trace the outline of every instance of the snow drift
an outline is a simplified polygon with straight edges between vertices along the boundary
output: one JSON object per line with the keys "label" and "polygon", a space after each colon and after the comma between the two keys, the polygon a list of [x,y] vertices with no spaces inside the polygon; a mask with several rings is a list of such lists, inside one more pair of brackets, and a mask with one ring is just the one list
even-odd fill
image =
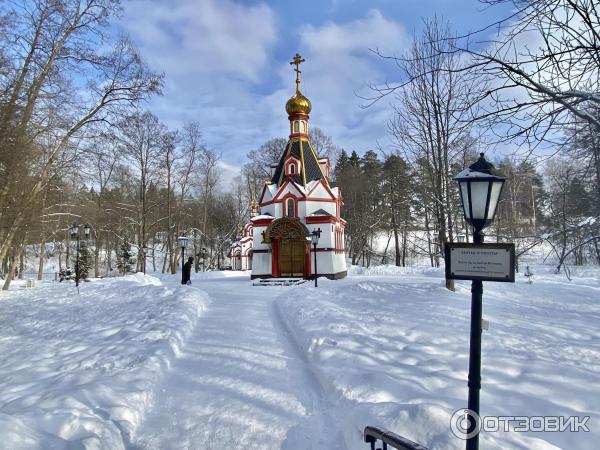
{"label": "snow drift", "polygon": [[177,281],[165,282],[151,276],[137,274],[123,278],[105,279],[81,284],[79,296],[73,283],[46,283],[39,289],[21,289],[0,295],[0,423],[1,447],[13,450],[65,448],[124,449],[152,400],[152,389],[183,345],[208,301],[204,293],[193,287],[181,288]]}

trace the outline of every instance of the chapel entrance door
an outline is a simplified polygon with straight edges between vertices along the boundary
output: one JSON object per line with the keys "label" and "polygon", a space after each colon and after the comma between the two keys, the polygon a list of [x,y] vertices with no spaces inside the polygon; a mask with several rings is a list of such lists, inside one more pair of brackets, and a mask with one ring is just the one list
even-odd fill
{"label": "chapel entrance door", "polygon": [[304,240],[299,240],[285,239],[280,241],[279,254],[279,267],[281,276],[301,277],[305,277],[305,260],[306,244]]}

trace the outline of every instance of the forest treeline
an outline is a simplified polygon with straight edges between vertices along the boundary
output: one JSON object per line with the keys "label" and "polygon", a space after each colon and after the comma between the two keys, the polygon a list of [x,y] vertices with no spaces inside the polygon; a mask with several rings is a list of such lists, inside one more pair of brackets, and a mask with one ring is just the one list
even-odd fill
{"label": "forest treeline", "polygon": [[[433,266],[440,265],[444,242],[470,239],[452,177],[483,153],[508,177],[495,223],[485,232],[499,241],[516,242],[519,256],[546,243],[559,270],[567,264],[600,263],[600,45],[600,12],[596,3],[585,0],[542,0],[534,2],[483,0],[486,5],[511,4],[514,14],[473,34],[457,35],[441,17],[428,18],[408,49],[395,55],[377,54],[396,66],[398,83],[373,84],[363,106],[384,100],[392,105],[388,130],[394,141],[389,148],[341,149],[325,131],[313,127],[310,138],[320,156],[329,156],[334,168],[331,182],[342,189],[348,255],[353,263],[406,265],[425,259]],[[179,263],[178,235],[190,236],[189,254],[200,255],[206,249],[205,268],[223,267],[229,245],[247,219],[251,200],[258,198],[272,162],[278,160],[287,139],[275,138],[248,152],[248,161],[230,187],[222,179],[220,153],[202,140],[202,123],[190,122],[177,129],[167,128],[145,105],[148,99],[161,93],[164,76],[151,68],[127,36],[115,34],[111,27],[121,10],[117,0],[39,0],[5,3],[0,8],[0,273],[7,289],[12,278],[26,269],[24,248],[35,249],[40,278],[48,255],[58,257],[59,265],[72,265],[72,244],[67,233],[70,223],[91,225],[91,271],[97,276],[120,270],[119,255],[131,244],[135,270],[175,272]],[[536,45],[523,46],[525,38]]]}

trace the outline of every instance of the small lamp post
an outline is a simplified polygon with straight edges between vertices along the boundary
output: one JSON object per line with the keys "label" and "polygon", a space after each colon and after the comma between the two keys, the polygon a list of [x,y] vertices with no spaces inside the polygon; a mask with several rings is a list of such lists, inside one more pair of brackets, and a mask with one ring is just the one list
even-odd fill
{"label": "small lamp post", "polygon": [[[473,226],[473,244],[481,244],[485,240],[481,230],[493,222],[505,178],[496,173],[494,165],[485,160],[483,152],[479,159],[467,169],[465,169],[453,178],[458,182],[465,220]],[[474,432],[477,425],[476,421],[472,413],[479,414],[481,381],[481,345],[482,323],[482,302],[483,286],[481,280],[473,280],[472,285],[469,368],[468,383],[469,390],[468,403],[468,409],[472,412],[469,416],[469,424],[467,430],[466,450],[475,450],[479,449],[478,433]]]}
{"label": "small lamp post", "polygon": [[313,245],[314,259],[314,275],[315,287],[318,287],[317,280],[317,246],[321,233],[321,229],[319,228],[312,231],[311,236],[311,240]]}
{"label": "small lamp post", "polygon": [[79,259],[80,255],[80,228],[82,227],[85,239],[89,239],[90,233],[90,228],[88,224],[83,225],[83,226],[73,223],[69,229],[71,238],[77,239],[76,250],[75,275],[76,287],[78,288],[79,285],[80,275]]}
{"label": "small lamp post", "polygon": [[181,247],[182,269],[182,284],[187,284],[184,280],[184,266],[185,260],[184,262],[185,251],[188,241],[188,237],[184,236],[179,236],[178,239],[179,246]]}

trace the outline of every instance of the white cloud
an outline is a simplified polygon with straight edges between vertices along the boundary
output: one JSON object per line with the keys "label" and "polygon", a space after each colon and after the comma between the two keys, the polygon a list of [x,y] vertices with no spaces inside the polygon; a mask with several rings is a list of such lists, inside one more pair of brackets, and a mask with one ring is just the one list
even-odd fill
{"label": "white cloud", "polygon": [[169,2],[161,2],[145,0],[134,0],[126,4],[124,26],[131,32],[153,64],[175,78],[180,76],[208,74],[213,75],[224,72],[257,82],[261,70],[267,64],[269,47],[275,42],[276,31],[274,14],[266,4],[250,5],[246,6],[229,0],[177,0]]}
{"label": "white cloud", "polygon": [[130,33],[146,59],[153,68],[164,71],[166,75],[163,97],[153,98],[148,107],[172,128],[179,127],[185,121],[199,121],[207,145],[222,153],[224,160],[238,164],[244,163],[246,152],[255,146],[256,141],[268,139],[259,135],[260,121],[265,112],[258,110],[262,99],[252,92],[271,68],[271,52],[277,37],[276,16],[265,3],[246,5],[230,0],[176,0],[169,2],[149,0],[135,0],[126,3],[121,26]]}
{"label": "white cloud", "polygon": [[219,188],[223,191],[230,191],[232,187],[236,177],[240,175],[241,171],[240,167],[236,165],[229,164],[221,160],[218,164],[219,180]]}
{"label": "white cloud", "polygon": [[[288,127],[285,102],[294,92],[294,75],[287,58],[274,60],[274,48],[284,46],[290,57],[297,51],[305,56],[303,92],[313,101],[312,126],[317,126],[333,137],[335,143],[347,149],[363,152],[385,138],[390,111],[383,103],[366,110],[360,108],[361,100],[354,95],[370,82],[382,82],[390,65],[374,56],[368,49],[377,47],[389,51],[399,51],[408,41],[404,28],[397,22],[385,17],[377,10],[370,11],[362,18],[341,23],[330,22],[317,27],[308,25],[299,28],[296,33],[297,45],[291,40],[283,41],[285,18],[278,18],[266,4],[247,5],[228,0],[176,0],[167,4],[151,0],[134,0],[126,4],[122,25],[131,35],[150,64],[166,73],[164,96],[154,99],[148,106],[171,127],[177,127],[187,120],[199,121],[206,145],[220,152],[226,165],[238,167],[246,162],[246,153],[272,137],[287,137]],[[225,179],[234,177],[232,172]]]}
{"label": "white cloud", "polygon": [[301,31],[300,47],[306,54],[307,63],[306,72],[305,94],[313,100],[313,126],[317,126],[334,135],[334,141],[342,145],[348,150],[357,150],[361,152],[375,146],[376,142],[387,139],[387,122],[390,117],[388,105],[384,102],[367,109],[359,107],[365,102],[355,94],[370,95],[367,84],[383,82],[391,65],[379,59],[371,50],[377,48],[386,53],[398,53],[408,44],[409,38],[403,26],[399,23],[384,17],[379,10],[370,10],[364,18],[344,23],[329,23],[319,27],[307,26]]}

